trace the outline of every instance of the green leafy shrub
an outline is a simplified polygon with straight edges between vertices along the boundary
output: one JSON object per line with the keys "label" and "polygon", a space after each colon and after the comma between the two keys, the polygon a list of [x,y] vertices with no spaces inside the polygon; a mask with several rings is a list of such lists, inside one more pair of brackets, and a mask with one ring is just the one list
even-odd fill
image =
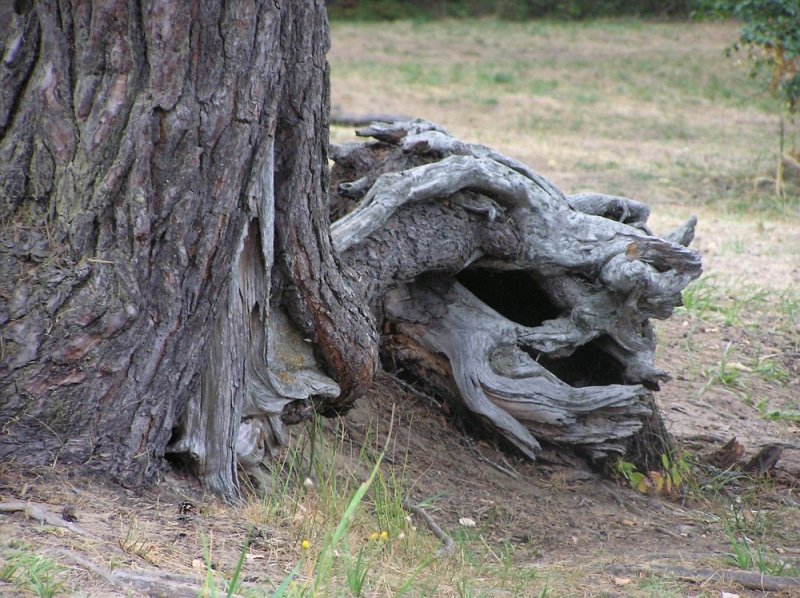
{"label": "green leafy shrub", "polygon": [[785,104],[786,109],[793,115],[800,107],[800,2],[795,0],[701,0],[697,3],[697,14],[739,19],[742,23],[739,40],[728,49],[728,54],[744,47],[753,61],[753,77],[765,76],[765,88]]}

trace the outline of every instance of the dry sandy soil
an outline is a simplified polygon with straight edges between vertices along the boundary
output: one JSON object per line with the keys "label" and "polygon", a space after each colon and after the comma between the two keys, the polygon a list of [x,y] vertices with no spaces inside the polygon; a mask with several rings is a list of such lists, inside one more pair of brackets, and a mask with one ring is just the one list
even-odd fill
{"label": "dry sandy soil", "polygon": [[[503,38],[473,27],[467,49],[456,46],[448,29],[432,29],[429,35],[415,35],[411,23],[385,31],[340,25],[333,28],[333,105],[349,113],[390,113],[424,117],[444,125],[463,140],[485,143],[534,166],[569,193],[587,189],[627,194],[652,205],[654,230],[666,232],[694,212],[700,218],[695,246],[702,253],[712,309],[684,309],[659,326],[659,365],[674,375],[657,397],[674,441],[697,462],[695,480],[671,494],[642,494],[591,469],[582,461],[552,452],[548,461],[530,464],[465,431],[464,423],[448,411],[384,378],[344,423],[352,440],[364,443],[369,425],[386,431],[394,404],[396,439],[390,455],[410,485],[412,501],[435,497],[433,514],[445,530],[457,530],[462,516],[476,520],[487,547],[513,546],[514,562],[533,566],[555,596],[721,596],[723,591],[747,597],[763,594],[734,581],[709,580],[707,570],[736,570],[725,558],[733,550],[725,529],[726,518],[764,550],[790,563],[800,563],[800,459],[798,310],[779,310],[781,294],[800,286],[800,225],[794,212],[778,215],[735,211],[727,204],[692,200],[729,183],[748,160],[748,147],[764,148],[775,117],[748,106],[683,105],[678,115],[657,101],[604,97],[602,80],[599,99],[568,108],[559,97],[516,90],[501,94],[479,88],[459,94],[445,83],[430,82],[392,78],[391,63],[452,64],[454,53],[478,65],[493,51],[496,71],[512,71],[500,58],[523,32],[512,27]],[[11,465],[0,466],[0,498],[34,500],[59,515],[64,504],[74,504],[78,525],[92,537],[26,519],[20,513],[0,515],[0,547],[23,541],[69,567],[67,588],[86,596],[127,595],[126,586],[116,587],[74,557],[137,575],[151,571],[203,578],[206,570],[200,530],[212,548],[212,559],[219,571],[232,570],[251,524],[263,531],[249,551],[243,572],[250,583],[282,579],[301,555],[295,531],[260,520],[251,508],[233,509],[204,494],[190,478],[172,470],[160,486],[138,492],[62,474],[56,463],[52,469],[26,472]],[[540,61],[539,81],[565,76],[560,61],[623,60],[638,53],[712,55],[731,41],[732,26],[658,26],[656,31],[637,26],[619,31],[555,29],[514,50],[517,61]],[[784,453],[767,481],[713,471],[701,465],[705,457],[735,435],[746,449],[745,459],[767,443],[779,443]],[[639,567],[664,565],[695,571],[696,581],[681,581],[678,573],[646,577]],[[531,581],[530,590],[490,590],[475,581],[489,596],[538,595],[543,583]],[[554,131],[519,128],[522,117],[554,120]],[[596,134],[602,120],[616,123],[619,133]],[[351,139],[350,129],[336,127],[331,134],[335,142]],[[0,581],[0,596],[28,595]],[[662,132],[679,125],[693,134],[671,138]],[[168,595],[177,595],[185,577],[173,577]],[[435,595],[459,595],[446,582]],[[762,364],[776,365],[774,377],[757,370]],[[800,597],[800,587],[770,595]],[[584,126],[569,125],[577,110]],[[183,502],[195,505],[190,513],[179,512]],[[382,66],[347,67],[370,60]],[[388,589],[375,589],[371,595],[392,595]]]}

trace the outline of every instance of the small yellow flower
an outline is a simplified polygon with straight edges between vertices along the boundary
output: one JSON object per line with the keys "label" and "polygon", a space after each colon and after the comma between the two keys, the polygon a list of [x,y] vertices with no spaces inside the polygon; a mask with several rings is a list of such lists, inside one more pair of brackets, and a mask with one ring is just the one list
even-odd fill
{"label": "small yellow flower", "polygon": [[304,551],[309,549],[310,547],[310,542],[307,540],[303,540],[301,543],[301,547]]}
{"label": "small yellow flower", "polygon": [[383,541],[387,540],[388,538],[388,532],[384,531],[382,531],[380,535],[380,539]]}
{"label": "small yellow flower", "polygon": [[379,534],[377,533],[372,533],[370,537],[370,541],[375,541],[379,538]]}

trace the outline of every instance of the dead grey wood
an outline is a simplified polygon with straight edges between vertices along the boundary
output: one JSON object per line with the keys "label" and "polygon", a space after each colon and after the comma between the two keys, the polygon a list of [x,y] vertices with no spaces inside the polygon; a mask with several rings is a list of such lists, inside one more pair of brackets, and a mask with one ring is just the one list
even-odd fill
{"label": "dead grey wood", "polygon": [[0,503],[0,512],[7,513],[20,512],[24,513],[27,517],[36,521],[43,525],[45,524],[66,529],[76,534],[94,539],[98,538],[74,523],[56,515],[44,506],[31,501],[19,500],[7,500]]}
{"label": "dead grey wood", "polygon": [[710,582],[723,582],[762,592],[796,592],[800,587],[800,578],[796,577],[769,575],[761,572],[728,570],[700,569],[695,569],[679,566],[649,565],[613,565],[606,567],[606,571],[615,574],[629,574],[633,573],[646,575],[653,574],[665,577],[672,577],[699,584],[706,584]]}
{"label": "dead grey wood", "polygon": [[598,457],[609,451],[624,452],[625,445],[614,441],[628,438],[641,428],[641,417],[651,415],[647,402],[650,393],[639,385],[615,385],[575,388],[561,381],[521,348],[528,330],[504,318],[480,301],[457,282],[425,280],[417,285],[409,285],[391,292],[386,299],[386,317],[397,324],[397,330],[428,348],[447,356],[459,394],[470,411],[487,419],[524,453],[533,459],[540,448],[537,438],[559,445],[582,445]]}
{"label": "dead grey wood", "polygon": [[[469,411],[532,458],[540,449],[539,439],[553,444],[578,446],[594,458],[625,451],[630,440],[654,414],[650,391],[669,376],[653,364],[655,341],[649,318],[667,318],[681,301],[681,290],[702,272],[699,256],[684,246],[691,242],[696,221],[693,217],[665,239],[655,237],[647,226],[648,207],[629,199],[597,194],[567,195],[529,168],[488,148],[460,142],[438,126],[420,120],[395,123],[375,123],[358,133],[379,140],[334,149],[334,201],[349,205],[349,212],[331,225],[332,240],[353,280],[353,285],[391,329],[383,344],[392,361],[421,375],[435,390],[458,397]],[[468,273],[477,294],[489,294],[496,274],[517,273],[533,293],[502,297],[494,308],[459,282]],[[574,369],[590,371],[598,354],[618,373],[614,382],[607,376],[576,378]],[[517,311],[524,305],[536,320],[537,302],[545,303],[536,322],[512,321],[497,310]],[[572,361],[567,380],[558,379],[559,363],[588,346],[594,351]]]}
{"label": "dead grey wood", "polygon": [[[68,559],[101,579],[106,583],[117,588],[123,589],[128,593],[138,592],[146,596],[163,598],[194,598],[203,593],[207,581],[199,576],[172,573],[159,571],[154,569],[142,572],[120,569],[110,570],[100,566],[71,550],[59,549],[51,552],[56,555]],[[239,581],[237,585],[240,591],[261,589],[257,583]],[[246,594],[231,592],[229,596],[237,598]]]}

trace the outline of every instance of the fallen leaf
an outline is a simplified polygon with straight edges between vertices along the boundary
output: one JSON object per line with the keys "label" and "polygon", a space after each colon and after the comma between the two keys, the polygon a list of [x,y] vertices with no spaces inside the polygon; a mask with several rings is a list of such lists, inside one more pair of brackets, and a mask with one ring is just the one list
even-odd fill
{"label": "fallen leaf", "polygon": [[664,477],[660,472],[651,471],[649,473],[652,480],[655,485],[656,491],[657,493],[661,493],[665,486],[665,482]]}

